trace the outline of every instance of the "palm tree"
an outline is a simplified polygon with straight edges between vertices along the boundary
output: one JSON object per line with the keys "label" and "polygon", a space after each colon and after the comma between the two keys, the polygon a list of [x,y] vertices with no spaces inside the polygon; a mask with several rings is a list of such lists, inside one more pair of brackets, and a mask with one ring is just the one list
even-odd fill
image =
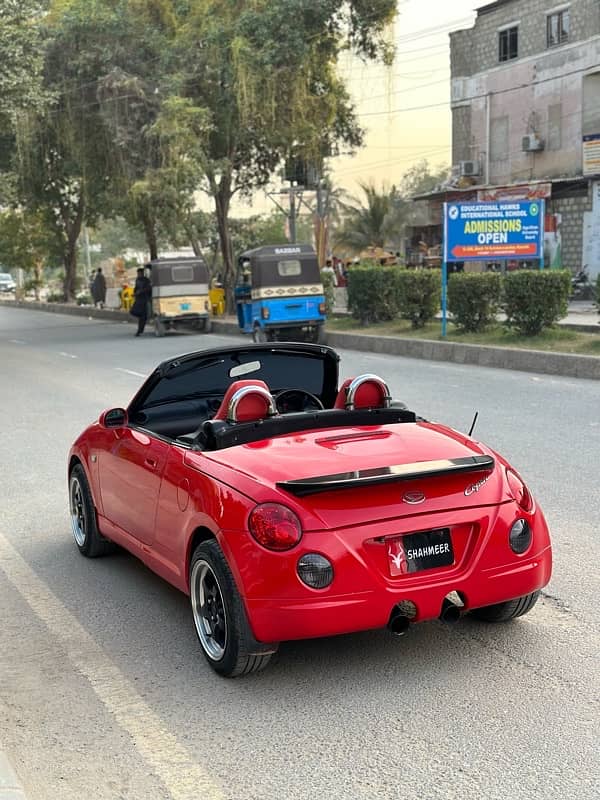
{"label": "palm tree", "polygon": [[339,201],[340,215],[343,221],[333,236],[334,245],[345,249],[356,255],[369,248],[384,248],[397,232],[401,216],[405,214],[404,204],[395,187],[387,190],[385,186],[380,193],[372,183],[359,182],[360,188],[365,193],[366,203],[362,203],[355,198],[350,198],[350,202]]}

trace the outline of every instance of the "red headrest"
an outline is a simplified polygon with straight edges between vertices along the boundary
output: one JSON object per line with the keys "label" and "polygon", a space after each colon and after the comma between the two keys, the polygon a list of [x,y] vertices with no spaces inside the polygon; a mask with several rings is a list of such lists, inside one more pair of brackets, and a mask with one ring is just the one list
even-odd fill
{"label": "red headrest", "polygon": [[244,422],[264,419],[272,413],[273,401],[265,382],[258,380],[240,380],[234,382],[228,387],[221,404],[213,419],[218,420],[228,420],[231,401],[236,393],[241,389],[248,388],[255,388],[255,392],[249,391],[240,398],[235,410],[235,421]]}
{"label": "red headrest", "polygon": [[353,408],[383,408],[389,406],[389,392],[387,386],[384,381],[376,376],[360,376],[354,379],[350,378],[345,380],[339,390],[334,406],[337,409],[344,409],[349,406],[348,397],[348,391],[353,383],[357,384],[354,394]]}

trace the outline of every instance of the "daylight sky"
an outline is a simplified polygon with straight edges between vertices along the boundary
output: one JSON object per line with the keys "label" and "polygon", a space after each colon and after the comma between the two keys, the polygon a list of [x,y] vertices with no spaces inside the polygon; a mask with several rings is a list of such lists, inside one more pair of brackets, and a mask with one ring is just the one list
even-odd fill
{"label": "daylight sky", "polygon": [[434,164],[449,163],[451,139],[449,41],[449,31],[471,26],[475,17],[473,9],[485,4],[485,0],[399,0],[399,12],[393,32],[397,50],[396,63],[389,69],[365,65],[356,59],[350,60],[343,66],[363,126],[368,129],[365,148],[352,158],[341,158],[332,163],[336,182],[354,192],[357,180],[373,180],[376,184],[397,182],[405,170],[423,157]]}
{"label": "daylight sky", "polygon": [[[339,66],[353,95],[362,125],[368,130],[364,147],[355,157],[341,157],[330,162],[335,182],[354,194],[360,194],[356,181],[372,181],[377,185],[397,183],[411,165],[426,157],[433,165],[449,163],[451,140],[449,38],[450,31],[471,26],[475,17],[474,9],[486,4],[486,0],[399,0],[396,22],[390,34],[394,39],[397,50],[396,63],[390,68],[363,64],[359,59],[347,59]],[[261,194],[255,197],[252,208],[236,209],[242,215],[272,211],[275,207]]]}

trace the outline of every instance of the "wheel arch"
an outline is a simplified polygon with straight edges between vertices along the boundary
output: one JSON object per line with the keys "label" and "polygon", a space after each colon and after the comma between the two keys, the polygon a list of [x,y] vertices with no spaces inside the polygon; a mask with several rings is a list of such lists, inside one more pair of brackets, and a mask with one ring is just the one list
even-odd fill
{"label": "wheel arch", "polygon": [[190,565],[192,556],[197,547],[204,542],[212,540],[218,541],[214,533],[207,526],[198,526],[193,532],[189,538],[187,546],[185,565],[185,583],[188,594],[190,589],[189,580]]}

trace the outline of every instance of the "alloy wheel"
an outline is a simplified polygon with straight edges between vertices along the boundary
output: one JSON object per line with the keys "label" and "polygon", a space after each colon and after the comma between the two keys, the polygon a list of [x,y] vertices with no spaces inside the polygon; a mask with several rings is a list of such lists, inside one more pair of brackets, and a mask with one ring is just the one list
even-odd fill
{"label": "alloy wheel", "polygon": [[200,559],[193,566],[191,577],[191,598],[194,621],[202,647],[211,660],[218,661],[223,658],[227,644],[227,638],[228,634],[226,612],[221,589],[216,576],[210,565],[204,560]]}
{"label": "alloy wheel", "polygon": [[78,546],[83,547],[85,543],[87,532],[87,522],[82,487],[77,477],[73,477],[71,482],[70,501],[71,518],[73,535]]}

